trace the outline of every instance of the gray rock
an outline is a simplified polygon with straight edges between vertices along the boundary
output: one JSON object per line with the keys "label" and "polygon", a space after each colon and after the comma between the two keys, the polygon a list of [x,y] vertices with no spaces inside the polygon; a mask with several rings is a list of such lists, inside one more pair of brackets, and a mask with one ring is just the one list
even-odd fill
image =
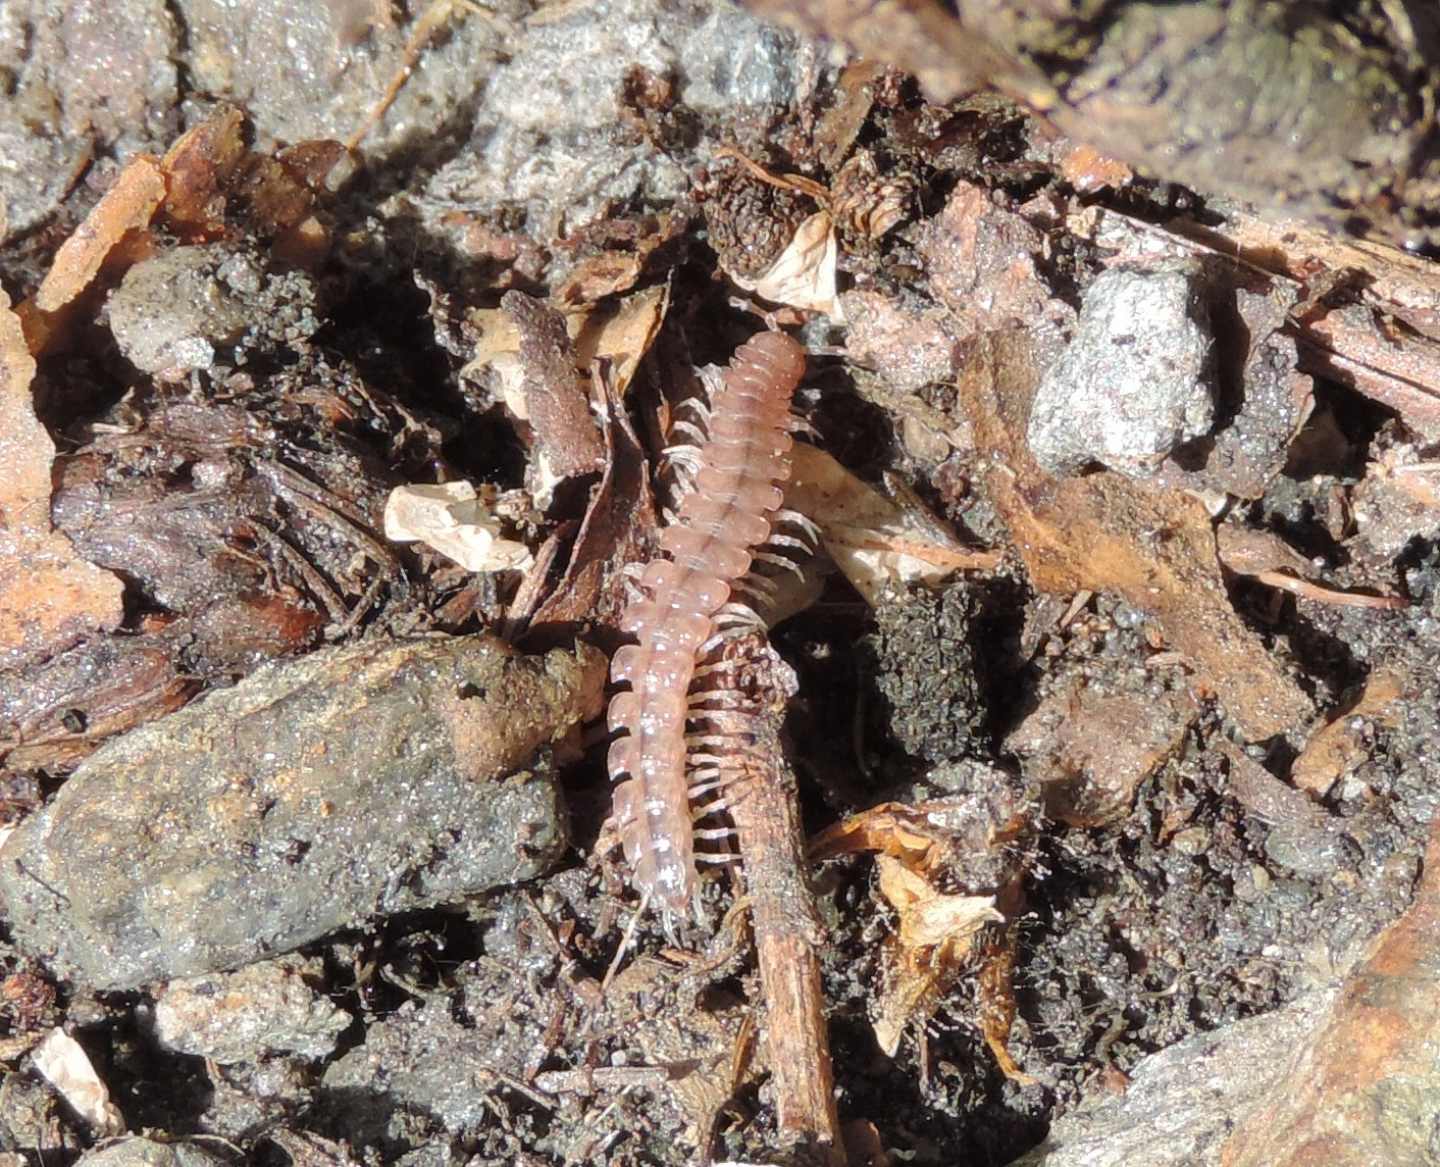
{"label": "gray rock", "polygon": [[689,189],[685,164],[639,135],[616,132],[626,124],[621,105],[625,74],[634,65],[675,79],[677,100],[695,114],[728,118],[789,103],[800,69],[795,39],[729,4],[673,5],[654,0],[599,0],[526,23],[522,37],[511,42],[511,61],[492,70],[466,148],[428,183],[427,195],[443,215],[456,205],[524,208],[533,234],[544,238],[593,219],[608,207],[636,201],[668,202]]}
{"label": "gray rock", "polygon": [[157,996],[153,1029],[160,1045],[178,1052],[206,1057],[222,1065],[257,1061],[270,1055],[293,1054],[314,1060],[332,1053],[339,1035],[353,1019],[311,984],[323,984],[323,961],[287,956],[250,965],[237,971],[171,981]]}
{"label": "gray rock", "polygon": [[366,643],[318,652],[297,662],[263,668],[237,685],[105,745],[81,766],[48,805],[14,832],[0,851],[0,900],[17,946],[50,962],[59,974],[97,988],[117,988],[244,965],[390,913],[454,902],[495,885],[528,879],[547,869],[564,848],[564,824],[545,746],[562,738],[581,717],[599,711],[604,659],[592,650],[524,658],[487,636],[397,643]]}
{"label": "gray rock", "polygon": [[108,301],[110,326],[122,353],[143,372],[178,372],[211,367],[219,348],[238,346],[250,331],[276,344],[295,344],[312,334],[320,326],[314,312],[315,293],[313,281],[302,272],[269,273],[262,260],[221,245],[176,248],[132,266]]}
{"label": "gray rock", "polygon": [[229,1160],[201,1146],[182,1142],[164,1142],[142,1137],[135,1137],[111,1143],[87,1152],[76,1161],[75,1167],[227,1167]]}
{"label": "gray rock", "polygon": [[1211,1033],[1194,1036],[1139,1062],[1123,1095],[1108,1095],[1082,1105],[1053,1124],[1045,1143],[1013,1162],[1011,1167],[1187,1167],[1219,1163],[1220,1149],[1236,1122],[1288,1068],[1295,1045],[1309,1034],[1334,997],[1333,991],[1314,992],[1274,1012],[1241,1021]]}
{"label": "gray rock", "polygon": [[1187,261],[1156,267],[1116,267],[1099,275],[1086,292],[1074,338],[1059,360],[1048,370],[1034,400],[1028,433],[1029,447],[1043,466],[1057,473],[1072,473],[1095,461],[1132,477],[1148,477],[1173,448],[1208,433],[1214,422],[1216,393],[1210,324],[1198,264]]}
{"label": "gray rock", "polygon": [[[356,129],[403,63],[406,41],[415,30],[414,20],[391,20],[370,0],[296,4],[290,0],[176,0],[174,8],[186,31],[188,79],[193,90],[241,105],[253,120],[258,150],[311,139],[345,139]],[[506,30],[529,13],[529,8],[509,0],[486,6],[492,17],[460,13],[442,23],[418,67],[414,68],[389,112],[364,140],[365,153],[374,158],[397,146],[443,137],[443,127],[474,99],[505,40]]]}
{"label": "gray rock", "polygon": [[178,36],[175,20],[165,0],[8,0],[0,6],[0,196],[6,204],[9,225],[0,224],[0,241],[30,230],[51,215],[96,155],[110,154],[122,158],[136,149],[161,147],[175,132],[173,109],[178,98],[177,70]]}

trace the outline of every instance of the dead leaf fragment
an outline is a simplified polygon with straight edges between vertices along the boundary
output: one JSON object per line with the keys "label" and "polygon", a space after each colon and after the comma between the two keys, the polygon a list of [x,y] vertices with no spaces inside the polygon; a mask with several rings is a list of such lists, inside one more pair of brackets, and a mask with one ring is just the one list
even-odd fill
{"label": "dead leaf fragment", "polygon": [[98,1075],[83,1048],[61,1029],[56,1028],[34,1049],[31,1056],[37,1072],[49,1082],[67,1103],[91,1128],[98,1137],[110,1137],[125,1133],[126,1125],[118,1109],[110,1099],[108,1089]]}
{"label": "dead leaf fragment", "polygon": [[616,628],[627,600],[622,570],[625,565],[647,558],[656,523],[654,500],[650,488],[648,463],[616,390],[600,377],[596,389],[607,403],[603,419],[606,454],[602,479],[591,495],[585,517],[576,534],[564,574],[548,595],[540,598],[541,581],[533,569],[521,588],[532,608],[523,607],[518,593],[508,618],[518,626],[528,623],[541,644],[558,631],[563,640],[582,621],[596,620],[601,628]]}
{"label": "dead leaf fragment", "polygon": [[501,520],[494,510],[494,489],[488,489],[482,498],[471,484],[462,481],[442,484],[415,484],[395,488],[387,500],[384,516],[385,537],[396,542],[422,542],[471,571],[526,570],[535,559],[527,545],[501,536]]}
{"label": "dead leaf fragment", "polygon": [[786,505],[798,511],[820,527],[823,546],[844,575],[873,607],[889,589],[898,589],[914,583],[936,584],[960,569],[993,569],[999,557],[967,548],[914,500],[904,507],[864,483],[818,447],[798,442],[791,453],[792,475],[786,490]]}
{"label": "dead leaf fragment", "polygon": [[83,222],[57,251],[53,264],[36,293],[35,304],[42,313],[56,311],[72,300],[88,287],[108,255],[127,233],[147,226],[166,195],[166,186],[159,162],[150,155],[140,154],[133,157]]}
{"label": "dead leaf fragment", "polygon": [[844,323],[844,312],[837,294],[835,273],[838,256],[838,245],[831,215],[820,210],[802,222],[789,242],[772,264],[754,277],[727,269],[726,273],[736,286],[770,302],[804,310],[824,313],[837,323]]}
{"label": "dead leaf fragment", "polygon": [[69,541],[50,527],[52,440],[33,412],[30,387],[37,365],[28,350],[18,316],[10,309],[8,298],[0,290],[0,463],[6,470],[0,477],[0,670],[16,666],[33,657],[55,651],[88,629],[116,627],[123,617],[121,580],[77,557]]}
{"label": "dead leaf fragment", "polygon": [[984,454],[990,497],[1006,522],[1036,589],[1063,595],[1086,589],[1112,591],[1155,618],[1169,643],[1190,662],[1251,739],[1270,737],[1306,720],[1312,711],[1308,698],[1231,606],[1221,574],[1210,516],[1199,501],[1179,491],[1159,489],[1110,473],[1055,480],[1040,469],[1026,447],[1024,436],[1030,401],[1038,379],[1031,339],[1021,332],[980,337],[973,345],[961,381],[962,395],[974,423],[977,446]]}
{"label": "dead leaf fragment", "polygon": [[1006,1047],[1015,1008],[1012,980],[1015,955],[1014,927],[991,930],[981,942],[975,939],[985,926],[1014,920],[1022,908],[1021,862],[1013,845],[1032,822],[1033,790],[1024,783],[1013,784],[999,774],[983,779],[974,794],[926,801],[918,804],[885,803],[848,818],[815,838],[808,849],[812,861],[857,851],[875,850],[881,894],[900,916],[897,931],[886,941],[884,981],[879,995],[874,1029],[881,1048],[893,1057],[906,1030],[923,1027],[963,975],[979,975],[979,1026],[1003,1073],[1022,1084],[1032,1081],[1014,1062]]}
{"label": "dead leaf fragment", "polygon": [[894,1056],[906,1029],[914,1022],[926,1020],[962,974],[972,952],[974,937],[987,923],[1003,923],[1004,917],[996,908],[996,896],[944,895],[898,860],[882,854],[876,858],[881,892],[900,915],[899,929],[891,942],[892,963],[874,1024],[878,1045],[889,1056]]}

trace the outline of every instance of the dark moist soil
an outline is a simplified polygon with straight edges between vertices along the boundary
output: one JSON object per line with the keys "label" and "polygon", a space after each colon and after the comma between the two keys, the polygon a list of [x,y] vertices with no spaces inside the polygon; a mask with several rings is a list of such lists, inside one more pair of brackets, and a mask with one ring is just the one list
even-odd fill
{"label": "dark moist soil", "polygon": [[[451,220],[435,211],[434,175],[474,149],[468,97],[404,142],[383,138],[373,165],[331,205],[336,250],[311,285],[269,285],[248,333],[211,368],[166,385],[138,373],[99,326],[44,364],[37,403],[63,451],[93,439],[97,422],[146,423],[151,443],[58,463],[56,518],[86,557],[126,575],[130,640],[159,648],[182,699],[247,675],[258,662],[360,637],[469,632],[497,619],[505,596],[423,552],[390,550],[381,587],[355,570],[358,525],[297,502],[286,470],[303,473],[319,496],[343,498],[372,525],[391,486],[453,477],[520,486],[526,455],[504,413],[457,371],[469,354],[456,323],[464,306],[492,306],[509,285],[541,292],[570,262],[533,201],[453,203]],[[571,864],[551,877],[455,908],[390,919],[308,950],[323,961],[325,994],[355,1019],[321,1063],[279,1058],[223,1067],[160,1049],[151,1035],[151,996],[50,985],[42,967],[13,951],[3,957],[11,1032],[61,1024],[81,1039],[133,1130],[222,1137],[235,1161],[289,1162],[276,1132],[303,1131],[345,1143],[360,1162],[674,1164],[693,1161],[695,1127],[714,1121],[716,1158],[780,1163],[765,1082],[746,1078],[713,1105],[677,1089],[545,1095],[528,1086],[537,1071],[666,1063],[728,1054],[759,986],[746,944],[718,927],[729,901],[720,881],[706,884],[704,924],[639,923],[627,964],[598,1007],[592,992],[614,957],[634,905],[619,866],[591,853],[608,800],[598,753],[566,775],[575,844]],[[1020,920],[1013,1057],[1039,1084],[1007,1081],[978,1032],[975,982],[967,978],[892,1060],[879,1052],[871,1027],[892,922],[867,859],[833,860],[816,874],[830,940],[823,957],[841,1118],[874,1122],[881,1141],[919,1164],[1004,1164],[1033,1145],[1096,1079],[1184,1038],[1272,1008],[1332,979],[1410,899],[1423,834],[1438,796],[1435,670],[1415,669],[1426,681],[1397,726],[1376,729],[1367,760],[1329,803],[1345,829],[1329,863],[1300,862],[1230,795],[1214,741],[1232,730],[1210,705],[1116,821],[1086,830],[1038,817],[1022,848],[1027,904]],[[1005,738],[1043,698],[1080,678],[1110,694],[1158,693],[1143,616],[1102,594],[1062,629],[1012,559],[991,579],[917,593],[873,611],[841,582],[773,635],[800,680],[786,729],[810,831],[878,802],[943,796],[1021,774]],[[1010,206],[1044,189],[1068,199],[1020,115],[989,98],[932,110],[903,79],[887,78],[892,102],[861,118],[855,139],[916,180],[917,216],[937,212],[957,179],[980,182]],[[1236,582],[1232,599],[1327,710],[1356,693],[1375,662],[1414,662],[1433,641],[1440,551],[1417,539],[1399,559],[1414,605],[1402,615],[1273,600],[1261,586]],[[983,497],[957,495],[950,472],[908,455],[897,417],[854,391],[867,375],[827,355],[813,359],[807,410],[831,453],[865,477],[896,470],[948,518],[1003,546]],[[733,309],[693,202],[652,196],[643,186],[611,205],[616,222],[669,206],[688,218],[681,241],[651,260],[650,278],[670,278],[673,303],[658,350],[718,361],[755,323]],[[834,98],[834,71],[821,68],[822,83],[790,109],[641,108],[620,136],[649,137],[689,168],[700,145],[736,141],[783,171]],[[0,1145],[68,1162],[89,1137],[22,1069],[0,1084]],[[29,291],[96,192],[83,184],[62,207],[0,249],[0,276],[14,299]],[[1331,551],[1309,482],[1282,477],[1243,516],[1311,553]],[[919,273],[905,232],[847,257],[853,276],[900,297]],[[1331,475],[1356,475],[1385,414],[1335,386],[1321,389],[1353,452]],[[239,527],[274,529],[326,580],[332,602],[272,543],[256,565],[220,553]],[[59,756],[5,773],[7,800],[34,807],[78,759]],[[489,257],[453,223],[532,238],[537,259]],[[205,467],[214,499],[177,517],[164,509],[166,486]],[[317,319],[309,339],[277,338],[268,322],[301,299]],[[204,94],[185,93],[150,132],[157,145],[200,114]],[[1084,255],[1058,245],[1054,292],[1073,301]],[[1123,197],[1163,221],[1174,192],[1139,184]],[[458,86],[454,55],[420,63],[416,83]],[[285,618],[256,621],[249,598],[279,580]],[[337,136],[362,117],[371,89],[326,112]],[[99,482],[110,508],[80,512],[83,481]],[[1263,761],[1283,766],[1303,742],[1278,738]],[[139,651],[96,640],[77,654]],[[943,386],[922,395],[937,409],[953,407]],[[374,33],[395,58],[396,31]]]}

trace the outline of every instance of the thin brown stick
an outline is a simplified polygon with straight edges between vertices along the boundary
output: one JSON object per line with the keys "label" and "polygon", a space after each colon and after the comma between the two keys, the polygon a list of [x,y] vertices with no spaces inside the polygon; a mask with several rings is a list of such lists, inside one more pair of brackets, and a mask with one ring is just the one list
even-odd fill
{"label": "thin brown stick", "polygon": [[784,698],[793,687],[793,677],[768,646],[756,638],[738,642],[737,673],[743,670],[758,707],[744,714],[748,745],[740,760],[730,811],[737,834],[768,1018],[766,1038],[780,1137],[824,1148],[830,1162],[840,1167],[845,1161],[834,1097],[834,1085],[817,950],[824,935],[805,876],[804,850],[795,775],[787,763],[780,737]]}

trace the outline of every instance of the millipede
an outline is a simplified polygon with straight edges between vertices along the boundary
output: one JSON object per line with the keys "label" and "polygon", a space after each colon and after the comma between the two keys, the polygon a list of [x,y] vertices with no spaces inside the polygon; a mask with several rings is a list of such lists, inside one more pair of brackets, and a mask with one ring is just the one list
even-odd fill
{"label": "millipede", "polygon": [[636,888],[662,911],[687,911],[696,887],[696,835],[727,835],[725,828],[697,832],[695,821],[724,806],[728,781],[720,712],[706,707],[705,692],[691,693],[700,660],[726,625],[756,621],[754,613],[731,597],[757,581],[746,578],[756,558],[776,558],[762,546],[781,537],[772,531],[791,469],[791,398],[805,371],[805,351],[782,332],[763,332],[740,345],[709,397],[705,431],[696,445],[671,448],[690,476],[689,486],[657,541],[663,554],[638,570],[641,596],[625,609],[620,627],[637,641],[618,650],[612,661],[611,681],[630,688],[615,694],[609,706],[609,728],[620,735],[610,745],[607,768],[614,782],[614,819]]}

